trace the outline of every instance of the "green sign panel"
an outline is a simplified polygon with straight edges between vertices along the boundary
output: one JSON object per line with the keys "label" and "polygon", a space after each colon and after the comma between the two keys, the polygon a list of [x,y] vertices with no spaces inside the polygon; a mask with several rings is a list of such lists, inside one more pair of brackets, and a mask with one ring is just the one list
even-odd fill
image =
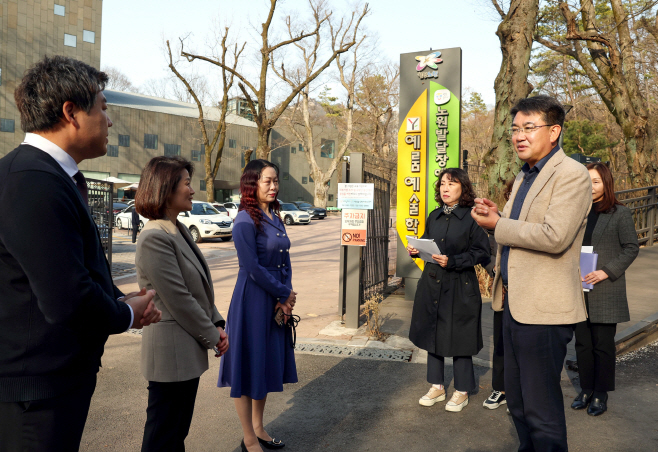
{"label": "green sign panel", "polygon": [[428,213],[434,210],[438,205],[434,198],[434,184],[442,170],[446,168],[455,168],[460,166],[460,98],[442,85],[431,80],[428,103],[429,113],[427,121],[429,131],[427,169],[428,180],[432,183],[427,184]]}

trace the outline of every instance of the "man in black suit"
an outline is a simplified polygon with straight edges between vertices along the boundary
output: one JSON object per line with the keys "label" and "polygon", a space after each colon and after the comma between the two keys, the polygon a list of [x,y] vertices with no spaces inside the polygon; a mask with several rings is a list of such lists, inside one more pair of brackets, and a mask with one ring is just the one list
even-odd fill
{"label": "man in black suit", "polygon": [[132,235],[132,243],[136,243],[137,235],[139,229],[140,219],[139,215],[136,210],[134,206],[133,205],[131,217]]}
{"label": "man in black suit", "polygon": [[114,285],[97,230],[88,210],[86,181],[77,166],[81,161],[106,155],[108,130],[112,124],[106,113],[106,101],[102,92],[108,76],[81,62],[58,56],[43,59],[27,72],[14,93],[26,138],[24,142],[0,161],[0,328],[0,451],[78,451],[107,336],[160,321],[161,313],[152,303],[153,291],[123,295]]}

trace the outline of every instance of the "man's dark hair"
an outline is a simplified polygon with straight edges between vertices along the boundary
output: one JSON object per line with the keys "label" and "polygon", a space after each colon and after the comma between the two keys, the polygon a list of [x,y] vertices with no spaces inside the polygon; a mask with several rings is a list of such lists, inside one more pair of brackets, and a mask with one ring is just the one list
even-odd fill
{"label": "man's dark hair", "polygon": [[24,132],[46,131],[55,127],[63,116],[63,106],[65,102],[69,101],[88,114],[95,102],[98,92],[103,90],[108,79],[106,74],[80,61],[62,56],[46,57],[26,71],[21,82],[15,91],[14,97],[21,117],[21,126]]}
{"label": "man's dark hair", "polygon": [[178,156],[171,157],[163,156],[159,156],[151,159],[143,170],[141,174],[140,180],[135,198],[135,210],[141,215],[151,220],[165,219],[167,204],[182,178],[182,172],[185,168],[188,172],[191,178],[194,172],[194,166],[190,161]]}
{"label": "man's dark hair", "polygon": [[549,96],[542,95],[522,99],[512,108],[510,112],[513,118],[519,111],[527,115],[532,114],[541,114],[547,125],[559,125],[563,127],[566,114],[564,109],[560,103],[555,99]]}
{"label": "man's dark hair", "polygon": [[462,192],[459,201],[459,205],[463,207],[474,207],[476,195],[467,172],[459,168],[445,168],[440,174],[434,185],[435,193],[435,201],[442,206],[443,204],[440,192],[441,181],[444,175],[448,175],[448,180],[458,182],[461,184]]}

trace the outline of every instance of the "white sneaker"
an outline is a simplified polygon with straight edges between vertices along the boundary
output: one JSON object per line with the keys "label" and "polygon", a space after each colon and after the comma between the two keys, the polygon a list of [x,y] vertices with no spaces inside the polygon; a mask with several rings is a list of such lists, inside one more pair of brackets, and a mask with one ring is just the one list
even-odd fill
{"label": "white sneaker", "polygon": [[492,410],[497,408],[501,405],[507,403],[506,399],[505,394],[499,391],[494,390],[490,396],[484,401],[483,406],[484,407]]}
{"label": "white sneaker", "polygon": [[432,406],[437,402],[445,400],[446,396],[446,392],[444,388],[440,390],[432,386],[426,395],[422,396],[419,400],[419,404],[422,406],[428,406],[426,407]]}
{"label": "white sneaker", "polygon": [[455,391],[449,402],[445,406],[446,411],[455,412],[459,412],[467,405],[469,400],[468,393],[462,393],[458,391]]}

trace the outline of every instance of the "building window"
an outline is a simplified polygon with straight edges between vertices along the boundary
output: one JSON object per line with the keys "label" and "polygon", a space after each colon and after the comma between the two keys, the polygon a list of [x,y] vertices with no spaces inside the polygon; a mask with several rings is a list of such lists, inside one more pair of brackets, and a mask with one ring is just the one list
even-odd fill
{"label": "building window", "polygon": [[304,152],[304,149],[302,144],[299,145],[299,150],[300,152]]}
{"label": "building window", "polygon": [[64,34],[64,44],[65,46],[76,47],[77,45],[77,37],[74,35]]}
{"label": "building window", "polygon": [[200,191],[206,191],[206,181],[204,180],[200,180]]}
{"label": "building window", "polygon": [[65,6],[56,4],[54,6],[54,14],[60,16],[65,16]]}
{"label": "building window", "polygon": [[330,181],[331,183],[330,179],[328,182],[327,180],[327,186],[330,187]]}
{"label": "building window", "polygon": [[181,146],[177,144],[165,144],[167,143],[163,144],[164,148],[164,155],[167,156],[180,156],[181,154]]}
{"label": "building window", "polygon": [[290,150],[292,154],[295,154],[296,152],[296,146],[291,146]]}
{"label": "building window", "polygon": [[94,44],[95,42],[95,32],[86,30],[83,30],[83,41],[86,42]]}
{"label": "building window", "polygon": [[306,177],[302,177],[302,184],[307,184],[308,182],[308,178]]}
{"label": "building window", "polygon": [[328,194],[328,201],[333,201],[334,199],[334,195],[332,194]]}
{"label": "building window", "polygon": [[119,135],[118,138],[118,146],[125,147],[129,147],[130,145],[130,136],[128,135]]}
{"label": "building window", "polygon": [[283,180],[289,180],[289,173],[287,172],[283,172]]}
{"label": "building window", "polygon": [[201,161],[205,160],[205,151],[203,150],[199,151],[195,150],[192,150],[191,153],[191,160],[194,161]]}
{"label": "building window", "polygon": [[309,176],[309,182],[313,183],[314,181],[312,177],[313,176]]}
{"label": "building window", "polygon": [[334,156],[334,150],[335,144],[334,140],[330,140],[322,139],[321,142],[321,157],[329,158],[333,158]]}
{"label": "building window", "polygon": [[144,148],[147,149],[157,149],[158,147],[158,135],[150,134],[145,134],[144,137]]}
{"label": "building window", "polygon": [[118,157],[119,153],[119,146],[117,145],[108,145],[107,148],[108,151],[107,154],[108,157]]}
{"label": "building window", "polygon": [[15,121],[12,119],[0,119],[0,132],[5,132],[14,133],[15,129]]}
{"label": "building window", "polygon": [[234,139],[229,139],[229,148],[236,148],[236,140]]}
{"label": "building window", "polygon": [[297,199],[297,201],[303,201],[303,197],[301,196],[300,195]]}

